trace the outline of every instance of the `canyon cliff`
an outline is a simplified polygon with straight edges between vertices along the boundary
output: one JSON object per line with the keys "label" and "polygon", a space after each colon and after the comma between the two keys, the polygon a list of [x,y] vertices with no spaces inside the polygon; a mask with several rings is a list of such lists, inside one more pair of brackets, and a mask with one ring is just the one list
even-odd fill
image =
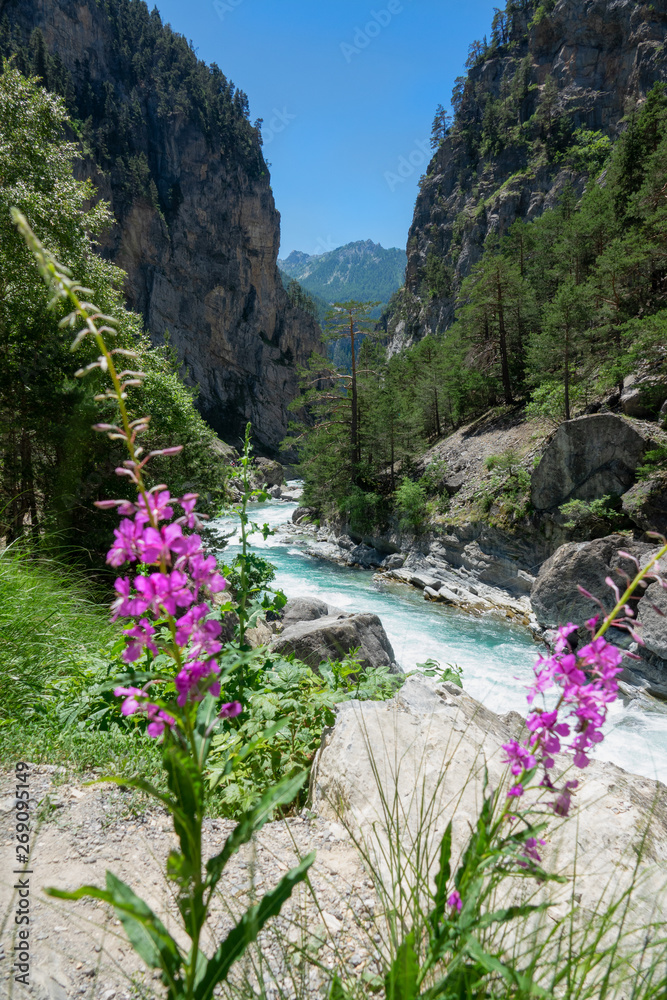
{"label": "canyon cliff", "polygon": [[452,325],[455,299],[462,281],[482,255],[486,240],[505,234],[517,219],[531,220],[556,203],[568,187],[580,195],[589,177],[599,170],[599,155],[621,132],[627,120],[656,82],[667,80],[667,2],[660,0],[650,4],[626,0],[549,0],[538,5],[534,0],[511,0],[504,11],[496,11],[491,42],[471,44],[467,76],[458,78],[452,101],[455,112],[453,125],[440,129],[440,143],[422,180],[407,244],[408,258],[405,287],[391,303],[388,326],[393,351]]}
{"label": "canyon cliff", "polygon": [[21,71],[39,74],[47,87],[64,96],[82,151],[80,173],[91,177],[101,197],[109,202],[116,221],[99,249],[127,272],[125,290],[129,307],[141,314],[153,341],[160,344],[167,335],[181,362],[187,382],[199,386],[198,409],[221,437],[236,444],[248,419],[252,421],[255,444],[260,453],[275,455],[288,427],[288,405],[298,394],[297,366],[320,348],[320,330],[312,316],[290,305],[277,269],[280,224],[261,147],[259,124],[249,123],[247,97],[228,82],[219,68],[201,63],[188,44],[140,0],[0,0],[0,53],[14,55]]}

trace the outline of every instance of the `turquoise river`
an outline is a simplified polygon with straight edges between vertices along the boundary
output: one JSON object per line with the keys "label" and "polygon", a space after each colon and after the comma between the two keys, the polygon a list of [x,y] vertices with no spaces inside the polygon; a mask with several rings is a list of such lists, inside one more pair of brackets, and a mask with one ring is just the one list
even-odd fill
{"label": "turquoise river", "polygon": [[[543,647],[535,642],[525,629],[491,616],[478,617],[425,601],[421,592],[405,585],[375,582],[371,571],[343,567],[308,556],[298,538],[278,533],[264,541],[258,532],[252,536],[252,545],[276,566],[276,585],[290,597],[316,597],[349,612],[373,612],[380,617],[394,649],[397,661],[407,673],[431,657],[442,664],[454,663],[462,668],[464,689],[495,712],[504,713],[512,709],[526,715],[525,688],[532,675],[532,666]],[[611,761],[632,772],[667,781],[667,705],[647,699],[612,705],[605,731],[605,740],[595,750],[596,758]],[[296,503],[265,503],[251,505],[251,520],[277,528],[290,521]],[[237,551],[238,537],[232,535],[222,557],[226,561]],[[214,524],[230,535],[234,526],[224,518]]]}

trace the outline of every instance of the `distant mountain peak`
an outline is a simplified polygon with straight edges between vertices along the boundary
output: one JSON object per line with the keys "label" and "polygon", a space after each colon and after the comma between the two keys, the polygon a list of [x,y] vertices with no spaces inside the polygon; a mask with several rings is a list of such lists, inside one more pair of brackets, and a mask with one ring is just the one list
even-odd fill
{"label": "distant mountain peak", "polygon": [[396,248],[383,248],[380,244],[369,239],[353,241],[325,253],[310,255],[302,251],[292,251],[287,258],[278,261],[278,267],[290,278],[294,278],[310,293],[323,299],[328,303],[353,298],[363,301],[379,301],[385,305],[397,289],[403,284],[407,258],[404,250]]}

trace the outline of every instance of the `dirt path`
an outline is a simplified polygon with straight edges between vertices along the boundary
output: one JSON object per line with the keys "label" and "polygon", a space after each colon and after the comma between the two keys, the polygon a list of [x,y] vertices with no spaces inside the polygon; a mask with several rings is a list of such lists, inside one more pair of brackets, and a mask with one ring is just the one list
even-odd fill
{"label": "dirt path", "polygon": [[[124,1000],[163,993],[159,980],[146,971],[127,943],[122,928],[107,906],[90,899],[72,903],[51,899],[41,891],[45,885],[72,890],[86,883],[103,887],[107,867],[126,882],[158,913],[173,934],[176,909],[163,873],[166,856],[176,843],[167,814],[146,806],[136,795],[111,786],[72,782],[55,767],[30,765],[31,812],[39,818],[31,835],[30,884],[30,987],[15,983],[10,968],[17,928],[13,920],[19,896],[14,889],[15,846],[14,773],[3,772],[0,784],[0,918],[3,922],[0,990],[6,995],[63,1000],[72,997]],[[210,952],[233,924],[233,913],[240,914],[253,899],[260,896],[305,854],[317,849],[311,880],[318,903],[304,887],[263,937],[260,950],[273,978],[288,995],[317,996],[325,978],[316,968],[285,959],[291,943],[304,943],[323,965],[333,965],[335,950],[353,973],[374,972],[372,914],[376,904],[371,882],[344,828],[307,813],[268,825],[229,863],[210,922],[212,935],[205,949]],[[205,821],[206,856],[218,852],[233,824],[223,820]],[[249,962],[245,962],[243,974],[253,975]],[[276,987],[266,995],[279,995]]]}

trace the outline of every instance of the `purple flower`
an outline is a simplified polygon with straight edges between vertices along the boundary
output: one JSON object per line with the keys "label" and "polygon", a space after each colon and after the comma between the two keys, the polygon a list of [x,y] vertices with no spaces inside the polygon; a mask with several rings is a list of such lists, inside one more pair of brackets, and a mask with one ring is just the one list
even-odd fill
{"label": "purple flower", "polygon": [[520,784],[516,784],[509,789],[507,793],[507,798],[516,797],[521,797],[524,792],[523,786]]}
{"label": "purple flower", "polygon": [[[546,843],[543,839],[527,838],[522,847],[520,854],[536,863],[541,863],[541,857],[537,850],[538,844],[542,846]],[[519,860],[518,864],[524,868],[528,867],[526,862]]]}
{"label": "purple flower", "polygon": [[509,762],[511,773],[516,776],[522,774],[525,770],[529,770],[536,766],[536,758],[526,747],[514,740],[507,744],[503,744],[502,747],[506,755],[503,759],[504,764]]}
{"label": "purple flower", "polygon": [[447,900],[447,905],[454,911],[460,913],[463,905],[461,897],[458,890],[453,890],[449,896]]}
{"label": "purple flower", "polygon": [[114,588],[119,596],[113,601],[111,606],[112,614],[112,620],[116,620],[119,616],[128,617],[135,617],[143,614],[148,608],[148,601],[141,597],[135,596],[131,596],[131,589],[132,585],[129,577],[124,577],[115,579]]}
{"label": "purple flower", "polygon": [[172,552],[180,556],[184,542],[181,525],[175,524],[170,524],[159,529],[148,526],[144,529],[139,544],[139,549],[142,555],[142,561],[148,564],[160,563],[163,559],[168,564],[171,560]]}
{"label": "purple flower", "polygon": [[238,702],[229,703],[223,704],[217,716],[222,719],[237,717],[242,711],[242,705]]}
{"label": "purple flower", "polygon": [[177,703],[182,708],[188,700],[199,701],[204,696],[200,686],[202,681],[208,682],[205,686],[213,695],[218,696],[220,689],[219,682],[215,681],[215,676],[220,670],[218,664],[213,661],[204,662],[195,660],[187,662],[175,678],[175,683],[178,693]]}
{"label": "purple flower", "polygon": [[122,654],[122,658],[127,662],[134,662],[139,659],[143,648],[147,648],[155,655],[157,656],[158,650],[151,637],[155,634],[155,628],[151,626],[147,619],[142,618],[137,626],[131,629],[123,631],[125,635],[132,640],[126,647]]}
{"label": "purple flower", "polygon": [[174,570],[170,573],[164,573],[154,572],[147,577],[139,576],[135,578],[135,586],[146,603],[146,607],[150,609],[155,616],[159,617],[164,613],[175,615],[178,607],[186,608],[193,602],[194,596],[188,588],[189,581],[184,573],[178,570]]}
{"label": "purple flower", "polygon": [[552,804],[552,808],[555,815],[565,817],[568,815],[571,804],[572,792],[578,787],[578,782],[575,780],[566,782],[564,787],[560,794]]}
{"label": "purple flower", "polygon": [[143,525],[136,521],[125,519],[120,522],[119,528],[113,530],[115,539],[111,549],[109,550],[106,561],[112,566],[117,567],[127,561],[133,562],[140,558],[140,545],[143,533]]}
{"label": "purple flower", "polygon": [[122,715],[127,716],[131,715],[142,709],[142,705],[137,700],[137,696],[144,697],[145,695],[144,691],[135,687],[124,688],[122,687],[116,687],[113,692],[116,697],[125,697],[121,709]]}
{"label": "purple flower", "polygon": [[175,723],[175,719],[155,705],[147,705],[147,714],[150,721],[147,727],[147,732],[150,737],[156,738],[163,733],[165,726],[172,727]]}

